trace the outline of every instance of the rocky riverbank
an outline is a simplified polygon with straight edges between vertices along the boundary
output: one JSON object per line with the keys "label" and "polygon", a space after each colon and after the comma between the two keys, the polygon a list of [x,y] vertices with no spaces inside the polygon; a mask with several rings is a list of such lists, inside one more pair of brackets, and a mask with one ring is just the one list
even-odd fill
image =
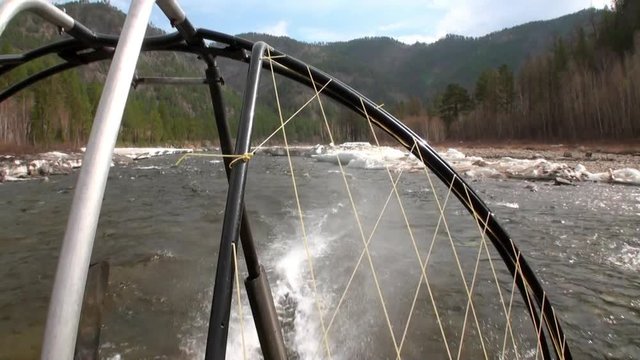
{"label": "rocky riverbank", "polygon": [[[613,183],[640,186],[640,153],[628,152],[617,153],[592,151],[550,146],[546,148],[469,148],[461,147],[456,149],[437,147],[436,149],[443,158],[449,162],[456,171],[466,178],[475,179],[489,178],[504,179],[508,178],[535,181],[553,181],[557,184],[565,185],[585,181]],[[324,162],[339,163],[349,168],[382,169],[388,167],[395,171],[422,171],[424,165],[414,156],[409,154],[403,149],[373,146],[367,143],[346,143],[338,146],[328,146],[318,145],[311,147],[298,146],[290,150],[291,155],[308,156]],[[287,153],[283,147],[272,147],[263,151],[273,156],[283,156]]]}
{"label": "rocky riverbank", "polygon": [[81,166],[83,154],[79,153],[71,153],[69,154],[55,151],[39,154],[18,156],[8,155],[0,155],[0,182],[9,181],[17,181],[37,178],[46,179],[51,175],[61,175],[68,174]]}
{"label": "rocky riverbank", "polygon": [[[0,182],[32,180],[40,180],[47,181],[49,176],[70,174],[73,170],[81,167],[84,156],[84,152],[73,152],[67,153],[56,151],[50,152],[17,156],[15,155],[0,155]],[[134,161],[148,158],[152,156],[157,156],[180,153],[192,152],[192,149],[154,148],[115,148],[112,160],[112,166],[129,164]]]}
{"label": "rocky riverbank", "polygon": [[[640,169],[640,147],[623,149],[614,147],[582,146],[571,147],[562,145],[547,145],[525,146],[516,147],[510,146],[478,146],[468,147],[463,145],[454,148],[469,156],[475,156],[493,160],[508,157],[516,159],[545,159],[552,162],[565,163],[568,167],[573,168],[581,164],[591,171],[598,173],[616,169],[629,168]],[[445,152],[449,147],[437,146],[436,149],[440,152]]]}
{"label": "rocky riverbank", "polygon": [[[451,164],[458,173],[467,178],[474,179],[491,178],[502,179],[507,178],[537,181],[553,181],[559,184],[572,184],[582,181],[592,181],[633,185],[640,185],[640,153],[628,150],[615,152],[556,146],[522,147],[470,147],[460,146],[456,148],[436,147],[441,156]],[[395,171],[422,171],[423,165],[417,158],[403,149],[373,146],[362,142],[337,145],[293,146],[289,148],[289,155],[309,157],[319,161],[337,164],[339,160],[344,167],[375,170],[389,168]],[[36,179],[48,180],[48,176],[68,174],[81,166],[84,153],[47,152],[41,154],[17,156],[7,155],[0,155],[0,182]],[[193,149],[157,148],[116,148],[113,157],[113,165],[124,164],[154,156],[193,152]],[[287,156],[287,149],[281,146],[270,146],[261,149],[256,153],[269,156]]]}

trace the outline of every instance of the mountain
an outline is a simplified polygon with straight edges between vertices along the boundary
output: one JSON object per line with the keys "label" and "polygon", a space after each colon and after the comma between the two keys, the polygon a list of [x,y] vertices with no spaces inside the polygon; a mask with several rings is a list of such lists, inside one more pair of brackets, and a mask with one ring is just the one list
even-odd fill
{"label": "mountain", "polygon": [[517,71],[527,59],[546,50],[556,37],[571,37],[579,27],[590,29],[599,21],[601,11],[589,9],[548,21],[536,21],[499,31],[477,38],[449,35],[431,44],[419,43],[408,45],[387,37],[375,37],[323,44],[307,44],[285,37],[277,37],[261,34],[249,33],[238,36],[251,40],[261,40],[334,75],[373,98],[388,102],[413,97],[428,98],[440,91],[449,83],[458,83],[470,88],[483,70],[504,64]]}
{"label": "mountain", "polygon": [[[470,87],[483,70],[505,64],[514,69],[519,69],[528,57],[544,52],[556,37],[570,37],[577,28],[590,29],[601,15],[598,10],[587,10],[552,20],[534,22],[496,32],[475,39],[451,34],[432,44],[419,43],[408,45],[387,37],[364,38],[343,42],[311,44],[284,37],[247,33],[238,36],[251,40],[263,40],[282,51],[309,63],[341,79],[375,101],[390,105],[411,98],[426,100],[453,82]],[[86,138],[109,63],[100,63],[45,81],[14,99],[7,100],[0,109],[0,144],[36,144],[67,143],[82,144]],[[202,87],[187,91],[169,87],[144,87],[133,92],[125,113],[120,141],[137,144],[211,139],[215,134],[207,91]],[[21,14],[9,24],[0,42],[4,53],[21,52],[60,38],[56,29],[30,14]],[[203,76],[203,65],[193,55],[162,53],[142,56],[138,66],[138,74],[152,76]],[[90,28],[102,33],[115,34],[120,32],[125,16],[121,11],[107,4],[81,2],[60,5],[72,16]],[[221,59],[221,71],[228,85],[226,91],[231,119],[237,118],[246,66]],[[0,85],[55,63],[52,58],[13,71],[0,80]],[[258,110],[267,121],[256,133],[257,137],[265,134],[277,120],[274,107],[262,105]],[[314,140],[318,133],[299,123],[293,138],[301,141]],[[292,99],[303,98],[297,88],[289,86],[278,90]],[[147,34],[159,34],[163,31],[149,26]],[[265,88],[271,85],[265,81]]]}

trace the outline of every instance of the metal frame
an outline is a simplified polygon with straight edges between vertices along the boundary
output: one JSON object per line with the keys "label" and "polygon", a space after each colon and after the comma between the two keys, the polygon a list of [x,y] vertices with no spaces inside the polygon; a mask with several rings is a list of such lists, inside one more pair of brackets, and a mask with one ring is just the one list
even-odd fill
{"label": "metal frame", "polygon": [[[31,11],[65,30],[73,38],[60,41],[23,54],[0,56],[0,75],[26,63],[47,55],[56,54],[62,59],[60,63],[30,76],[0,92],[0,102],[29,86],[60,72],[86,64],[107,59],[113,60],[92,128],[84,164],[80,172],[58,266],[45,334],[42,359],[63,359],[72,357],[83,292],[110,161],[133,75],[140,51],[173,51],[197,54],[207,65],[206,77],[210,90],[223,153],[231,154],[231,143],[220,90],[221,79],[215,60],[218,56],[250,63],[247,89],[255,88],[260,67],[268,67],[259,59],[266,45],[249,41],[214,31],[194,28],[175,0],[157,0],[159,6],[179,32],[166,35],[143,38],[154,0],[133,0],[121,36],[111,36],[94,33],[45,0],[5,0],[0,6],[0,35],[13,16],[21,11]],[[571,353],[551,303],[534,273],[508,234],[500,225],[484,202],[428,144],[392,115],[347,85],[327,74],[272,48],[273,69],[277,73],[309,87],[324,86],[324,94],[365,118],[395,138],[416,156],[423,159],[425,164],[454,194],[479,222],[487,219],[487,235],[513,276],[524,300],[534,305],[529,311],[536,330],[544,320],[542,336],[542,353],[544,360],[552,357],[545,337],[550,339],[554,356],[571,360]],[[207,349],[207,359],[215,354],[224,357],[227,330],[216,333],[211,325],[228,321],[230,298],[227,288],[233,272],[229,267],[230,246],[240,237],[249,271],[246,285],[249,293],[251,281],[258,279],[269,288],[259,263],[242,200],[247,164],[242,162],[230,169],[226,160],[230,183],[215,286],[226,288],[214,297]],[[235,154],[248,152],[255,99],[255,90],[247,90]],[[283,339],[280,333],[275,339],[260,338],[263,350]],[[276,321],[275,327],[272,323],[258,331],[280,331]],[[265,312],[252,302],[255,319]],[[270,293],[257,296],[260,303],[271,301]],[[279,344],[274,353],[264,354],[268,358],[278,358]],[[205,40],[215,41],[216,46],[206,46]]]}
{"label": "metal frame", "polygon": [[208,84],[209,80],[207,78],[189,77],[142,77],[134,76],[132,83],[133,88],[136,89],[140,85],[152,85],[156,84],[161,85],[189,85]]}
{"label": "metal frame", "polygon": [[84,291],[95,235],[113,152],[130,87],[129,84],[134,72],[154,0],[140,0],[132,3],[122,31],[122,39],[116,49],[97,110],[73,199],[56,273],[45,330],[43,346],[41,355],[42,359],[68,359],[73,358]]}
{"label": "metal frame", "polygon": [[[244,211],[243,201],[248,167],[248,161],[236,161],[234,166],[229,170],[229,187],[225,209],[213,294],[205,357],[205,359],[225,359],[233,284],[234,272],[232,252],[232,244],[236,244],[240,235],[240,229]],[[262,57],[267,47],[265,43],[259,42],[253,45],[248,72],[234,154],[238,156],[249,153],[256,101],[257,102],[259,78],[263,60]],[[277,358],[284,358],[286,354],[283,340],[275,347]],[[273,330],[280,332],[276,338],[282,340],[281,331],[279,327]],[[272,313],[278,325],[275,308]],[[275,358],[266,354],[266,358]],[[269,320],[268,325],[274,322]],[[261,325],[257,321],[255,325]]]}
{"label": "metal frame", "polygon": [[[240,209],[240,237],[248,273],[245,284],[261,346],[265,359],[286,359],[286,352],[283,335],[278,319],[273,298],[266,274],[259,262],[246,210],[243,203]],[[209,87],[221,148],[223,154],[233,154],[231,137],[223,102],[221,85],[223,81],[216,64],[214,60],[206,70],[206,77]],[[230,308],[231,294],[228,280],[232,281],[234,270],[229,259],[232,254],[228,252],[222,257],[222,245],[225,238],[223,234],[220,247],[215,286],[218,282],[218,274],[227,281],[224,290],[219,289],[218,294],[225,293],[228,298],[217,296],[214,288],[210,324],[216,324],[219,319],[228,321]],[[245,124],[240,126],[238,132],[238,140],[242,131],[250,131],[251,127],[246,124],[253,121],[253,111],[257,87],[259,64],[249,68],[249,74],[257,74],[248,78],[245,95],[249,100],[243,103],[241,122]],[[206,353],[206,358],[224,358],[226,350],[226,340],[228,333],[228,327],[219,327],[213,328],[209,325]],[[224,157],[226,174],[231,186],[232,174],[230,158]],[[215,313],[218,318],[214,319],[214,308],[221,305],[213,304],[218,297],[218,303],[225,304],[224,313]],[[228,272],[224,276],[220,271],[220,257],[226,259],[224,271]],[[256,49],[256,54],[262,50],[259,56],[263,54],[264,50],[262,46]],[[235,199],[234,207],[242,203],[242,199]],[[237,237],[230,236],[231,241],[237,244]],[[242,149],[236,148],[235,154],[241,154]],[[237,226],[235,217],[232,226]],[[249,139],[251,133],[243,135]],[[254,80],[255,84],[250,84],[250,79]],[[225,219],[229,213],[225,211]],[[262,61],[256,60],[258,64]]]}

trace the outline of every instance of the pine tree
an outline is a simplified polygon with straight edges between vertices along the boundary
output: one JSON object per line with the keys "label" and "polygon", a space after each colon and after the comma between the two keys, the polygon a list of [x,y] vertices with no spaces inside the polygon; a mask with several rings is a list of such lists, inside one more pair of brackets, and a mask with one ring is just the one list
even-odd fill
{"label": "pine tree", "polygon": [[453,83],[448,85],[441,97],[439,111],[440,116],[448,127],[455,121],[458,120],[461,114],[472,109],[472,102],[467,90],[458,84]]}

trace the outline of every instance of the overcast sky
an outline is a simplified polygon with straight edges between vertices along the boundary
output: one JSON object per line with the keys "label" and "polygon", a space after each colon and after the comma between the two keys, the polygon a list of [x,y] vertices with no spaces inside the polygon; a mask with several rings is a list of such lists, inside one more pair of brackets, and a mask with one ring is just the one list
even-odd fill
{"label": "overcast sky", "polygon": [[[593,6],[599,8],[611,3],[611,0],[395,0],[281,0],[269,1],[247,0],[178,0],[194,25],[232,34],[247,32],[261,32],[276,35],[285,35],[298,40],[309,42],[326,42],[347,40],[369,36],[389,36],[410,44],[417,41],[430,43],[450,33],[468,36],[481,36],[494,31],[531,21],[551,19]],[[152,21],[156,26],[169,30],[168,22],[156,8]],[[111,0],[112,4],[124,9],[128,8],[129,0]]]}

